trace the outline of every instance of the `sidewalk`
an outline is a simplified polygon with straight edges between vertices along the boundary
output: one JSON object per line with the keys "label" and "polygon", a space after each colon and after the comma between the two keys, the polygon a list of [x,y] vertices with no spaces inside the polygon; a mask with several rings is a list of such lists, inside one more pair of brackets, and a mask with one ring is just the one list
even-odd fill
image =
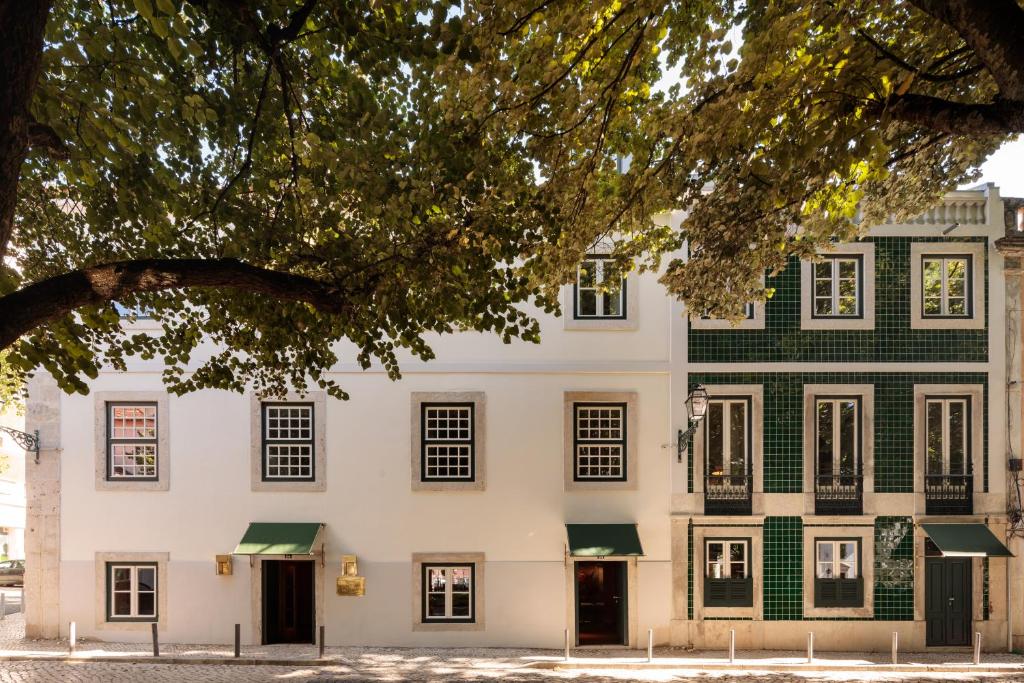
{"label": "sidewalk", "polygon": [[297,666],[332,665],[391,676],[418,671],[425,667],[454,676],[483,675],[495,679],[529,670],[574,673],[625,671],[748,672],[786,672],[795,674],[821,672],[855,672],[859,676],[878,674],[1003,674],[1024,680],[1024,656],[1001,653],[983,653],[980,666],[971,664],[971,651],[901,654],[899,665],[892,666],[888,653],[819,653],[810,664],[802,652],[737,651],[735,663],[729,664],[724,652],[689,652],[675,648],[655,648],[653,663],[647,661],[645,652],[634,650],[573,650],[568,662],[561,651],[493,648],[395,648],[327,647],[321,659],[315,645],[242,646],[240,658],[234,659],[232,645],[160,644],[160,657],[153,657],[150,644],[79,641],[74,654],[69,654],[67,640],[25,640],[22,614],[11,615],[0,622],[0,662],[37,661],[81,662],[107,662],[155,664]]}

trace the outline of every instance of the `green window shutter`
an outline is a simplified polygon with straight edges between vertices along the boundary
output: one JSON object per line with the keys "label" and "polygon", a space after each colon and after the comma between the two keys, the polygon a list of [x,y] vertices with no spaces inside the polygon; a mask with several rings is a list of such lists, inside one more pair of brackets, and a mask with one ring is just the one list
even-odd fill
{"label": "green window shutter", "polygon": [[704,587],[704,606],[709,607],[743,607],[752,606],[752,577],[741,579],[715,579],[706,577]]}
{"label": "green window shutter", "polygon": [[824,579],[816,578],[814,584],[814,601],[815,607],[863,607],[863,578],[859,577],[855,579]]}

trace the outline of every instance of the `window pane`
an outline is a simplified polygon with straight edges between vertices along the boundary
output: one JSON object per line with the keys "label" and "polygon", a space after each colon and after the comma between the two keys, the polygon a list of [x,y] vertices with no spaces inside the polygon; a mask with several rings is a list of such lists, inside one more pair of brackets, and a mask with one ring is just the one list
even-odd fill
{"label": "window pane", "polygon": [[129,592],[118,592],[114,594],[112,614],[116,616],[130,616],[131,614],[130,610],[131,596]]}
{"label": "window pane", "polygon": [[847,295],[843,294],[838,301],[838,315],[851,316],[857,315],[858,311],[858,304],[855,294]]}
{"label": "window pane", "polygon": [[829,401],[822,401],[817,403],[818,461],[818,474],[824,477],[833,475],[833,454],[834,450],[833,437],[833,403]]}
{"label": "window pane", "polygon": [[428,569],[428,590],[431,592],[444,592],[446,583],[445,574],[443,569]]}
{"label": "window pane", "polygon": [[856,474],[856,429],[857,425],[856,402],[848,400],[839,403],[840,419],[840,474]]}
{"label": "window pane", "polygon": [[117,567],[113,569],[113,589],[116,591],[129,591],[131,588],[131,570],[127,567]]}
{"label": "window pane", "polygon": [[746,544],[742,542],[734,542],[729,544],[730,578],[746,578]]}
{"label": "window pane", "polygon": [[927,433],[927,474],[943,474],[943,436],[942,403],[938,401],[929,401],[927,405],[926,429]]}
{"label": "window pane", "polygon": [[621,315],[621,289],[616,289],[614,290],[603,294],[604,304],[604,310],[603,315],[608,316],[616,316]]}
{"label": "window pane", "polygon": [[838,276],[843,280],[856,280],[857,276],[857,271],[858,261],[851,259],[838,260]]}
{"label": "window pane", "polygon": [[834,546],[832,542],[820,542],[816,544],[817,550],[816,574],[818,578],[824,578],[829,579],[833,577]]}
{"label": "window pane", "polygon": [[820,281],[830,281],[832,277],[832,262],[828,260],[826,260],[814,264],[814,279]]}
{"label": "window pane", "polygon": [[140,592],[137,597],[138,611],[138,616],[155,616],[155,593],[151,592]]}
{"label": "window pane", "polygon": [[724,578],[724,544],[719,542],[707,544],[707,576],[711,578]]}
{"label": "window pane", "polygon": [[815,288],[814,292],[816,297],[830,299],[832,292],[831,279],[815,279]]}
{"label": "window pane", "polygon": [[947,278],[948,294],[952,297],[964,297],[966,293],[966,263],[964,259],[947,260]]}
{"label": "window pane", "polygon": [[445,597],[443,593],[432,593],[428,595],[427,615],[430,617],[445,617]]}
{"label": "window pane", "polygon": [[949,405],[949,474],[965,474],[965,453],[966,439],[965,404],[960,401],[950,401]]}
{"label": "window pane", "polygon": [[155,591],[155,569],[152,567],[139,567],[137,571],[138,591]]}
{"label": "window pane", "polygon": [[469,593],[452,593],[452,617],[456,617],[467,618],[471,616],[470,611],[470,597]]}
{"label": "window pane", "polygon": [[832,303],[830,298],[816,298],[815,303],[815,314],[821,316],[833,315],[832,307]]}
{"label": "window pane", "polygon": [[948,300],[948,311],[949,315],[954,315],[963,316],[967,315],[966,299],[952,298]]}
{"label": "window pane", "polygon": [[598,261],[594,260],[588,259],[579,266],[578,273],[578,287],[592,287],[596,286],[597,282],[596,272],[598,267]]}
{"label": "window pane", "polygon": [[733,403],[729,405],[730,437],[730,474],[734,476],[742,476],[746,474],[746,403]]}
{"label": "window pane", "polygon": [[721,476],[723,472],[723,460],[724,438],[723,432],[724,410],[724,404],[720,401],[709,403],[707,414],[707,442],[708,474],[712,476]]}
{"label": "window pane", "polygon": [[839,542],[840,554],[839,578],[853,579],[857,577],[857,543],[852,541]]}
{"label": "window pane", "polygon": [[451,569],[452,581],[452,592],[468,592],[470,589],[470,569],[466,567],[456,568]]}
{"label": "window pane", "polygon": [[941,307],[941,298],[936,298],[926,297],[924,300],[924,311],[925,315],[941,315],[942,312]]}
{"label": "window pane", "polygon": [[597,315],[597,292],[594,290],[579,290],[579,315],[584,316],[593,316]]}

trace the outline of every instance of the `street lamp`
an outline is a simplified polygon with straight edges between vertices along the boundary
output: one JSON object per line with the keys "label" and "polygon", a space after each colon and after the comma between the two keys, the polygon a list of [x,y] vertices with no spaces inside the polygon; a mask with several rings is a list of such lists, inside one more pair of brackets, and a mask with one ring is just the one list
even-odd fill
{"label": "street lamp", "polygon": [[0,432],[9,434],[17,444],[26,451],[34,453],[36,463],[39,463],[39,433],[37,429],[31,434],[8,427],[0,427]]}
{"label": "street lamp", "polygon": [[677,446],[677,461],[682,463],[682,456],[686,452],[689,439],[696,430],[699,424],[705,417],[708,405],[708,394],[703,385],[698,384],[688,397],[685,402],[689,418],[689,429],[678,431]]}

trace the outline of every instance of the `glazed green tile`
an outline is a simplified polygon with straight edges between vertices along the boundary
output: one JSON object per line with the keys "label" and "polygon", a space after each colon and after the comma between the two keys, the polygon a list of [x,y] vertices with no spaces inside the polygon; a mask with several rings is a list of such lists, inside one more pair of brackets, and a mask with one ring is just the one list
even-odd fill
{"label": "glazed green tile", "polygon": [[765,621],[799,620],[803,618],[803,530],[801,517],[765,517],[763,531],[763,573],[763,617]]}
{"label": "glazed green tile", "polygon": [[911,517],[884,516],[876,518],[874,534],[875,554],[874,611],[875,621],[912,621],[914,617],[914,556],[913,521]]}
{"label": "glazed green tile", "polygon": [[[875,243],[875,325],[873,330],[800,330],[800,263],[795,258],[780,275],[766,278],[766,285],[776,291],[766,305],[765,330],[690,330],[688,338],[688,355],[690,363],[731,362],[982,362],[987,361],[988,343],[987,329],[915,330],[910,328],[910,245],[914,242],[984,242],[986,238],[881,237],[864,240]],[[986,269],[985,302],[986,321],[988,310],[987,283],[988,274]]]}

